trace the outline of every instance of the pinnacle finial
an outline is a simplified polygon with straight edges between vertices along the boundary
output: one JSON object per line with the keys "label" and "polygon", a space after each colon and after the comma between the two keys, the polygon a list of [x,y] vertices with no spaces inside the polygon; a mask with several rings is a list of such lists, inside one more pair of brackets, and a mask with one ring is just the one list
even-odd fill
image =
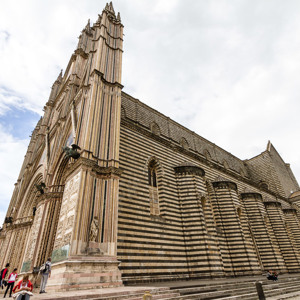
{"label": "pinnacle finial", "polygon": [[87,25],[85,27],[83,31],[84,33],[84,30],[87,34],[91,34],[90,19],[88,19]]}
{"label": "pinnacle finial", "polygon": [[117,20],[121,22],[120,12],[118,12],[117,16]]}
{"label": "pinnacle finial", "polygon": [[62,80],[62,76],[63,70],[62,68],[58,76],[57,80],[60,81]]}
{"label": "pinnacle finial", "polygon": [[112,0],[109,4],[109,9],[114,15],[115,13],[112,2]]}

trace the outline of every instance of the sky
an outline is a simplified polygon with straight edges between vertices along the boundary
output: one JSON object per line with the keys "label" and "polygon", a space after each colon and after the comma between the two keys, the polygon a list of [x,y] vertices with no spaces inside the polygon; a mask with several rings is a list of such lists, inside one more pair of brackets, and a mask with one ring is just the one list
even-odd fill
{"label": "sky", "polygon": [[[269,139],[287,164],[289,162],[296,177],[300,182],[300,123],[299,119],[300,103],[300,1],[294,0],[114,0],[113,4],[116,12],[120,11],[124,30],[124,46],[122,79],[123,91],[138,99],[226,150],[241,159],[248,159],[265,151]],[[43,112],[43,108],[49,97],[51,87],[61,69],[65,69],[77,45],[79,34],[90,18],[93,24],[105,6],[106,1],[98,0],[25,0],[2,0],[0,14],[0,223],[2,225],[29,142],[31,133]]]}

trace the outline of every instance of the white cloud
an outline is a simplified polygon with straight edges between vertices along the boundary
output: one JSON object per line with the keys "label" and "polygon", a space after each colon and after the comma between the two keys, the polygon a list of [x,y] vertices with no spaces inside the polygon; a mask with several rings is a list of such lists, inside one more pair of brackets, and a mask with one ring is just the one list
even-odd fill
{"label": "white cloud", "polygon": [[14,183],[17,182],[18,177],[24,156],[26,152],[29,141],[29,139],[21,140],[14,138],[11,134],[7,133],[7,128],[4,128],[0,123],[0,141],[1,139],[0,148],[0,181],[1,186],[0,191],[0,224],[3,224],[5,214],[11,198],[14,187]]}

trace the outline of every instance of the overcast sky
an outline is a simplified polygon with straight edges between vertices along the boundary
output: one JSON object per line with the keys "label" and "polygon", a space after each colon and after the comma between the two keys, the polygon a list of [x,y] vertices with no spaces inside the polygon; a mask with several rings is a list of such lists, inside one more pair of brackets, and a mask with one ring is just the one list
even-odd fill
{"label": "overcast sky", "polygon": [[[289,163],[298,181],[300,180],[300,123],[299,119],[300,105],[300,1],[284,0],[214,0],[114,0],[115,12],[120,11],[124,30],[123,79],[124,91],[135,97],[240,158],[245,160],[265,151],[269,139],[285,161]],[[25,0],[2,0],[0,14],[0,222],[2,224],[27,148],[32,130],[43,113],[42,109],[48,99],[51,87],[61,69],[65,69],[72,53],[76,48],[79,35],[90,17],[92,23],[96,21],[106,2],[101,0]]]}

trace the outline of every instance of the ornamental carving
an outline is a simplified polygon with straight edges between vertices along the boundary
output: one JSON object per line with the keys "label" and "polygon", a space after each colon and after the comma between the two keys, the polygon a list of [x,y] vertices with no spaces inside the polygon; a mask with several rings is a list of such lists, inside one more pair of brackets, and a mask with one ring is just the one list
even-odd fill
{"label": "ornamental carving", "polygon": [[66,182],[63,196],[60,214],[58,223],[54,249],[57,249],[69,244],[71,239],[71,235],[73,230],[75,218],[75,212],[78,196],[79,187],[81,174],[79,171],[76,175]]}

